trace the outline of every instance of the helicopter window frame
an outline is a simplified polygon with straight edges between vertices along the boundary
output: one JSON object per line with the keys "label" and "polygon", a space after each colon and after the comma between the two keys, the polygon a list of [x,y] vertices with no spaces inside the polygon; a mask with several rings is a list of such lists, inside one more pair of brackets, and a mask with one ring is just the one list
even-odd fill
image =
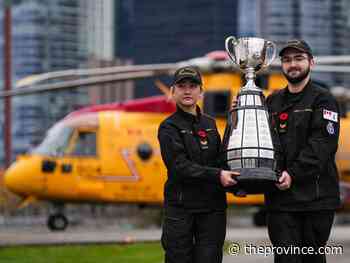
{"label": "helicopter window frame", "polygon": [[[69,142],[74,130],[74,128],[68,126],[64,126],[61,122],[49,130],[46,137],[45,138],[38,146],[31,150],[32,155],[33,154],[46,155],[56,157],[60,157],[64,155],[64,152]],[[59,140],[57,139],[60,138]]]}
{"label": "helicopter window frame", "polygon": [[[86,128],[78,127],[80,128],[75,128],[67,146],[64,154],[65,156],[82,158],[86,158],[90,157],[92,158],[96,158],[99,156],[98,149],[99,149],[98,144],[98,129],[94,128]],[[92,141],[85,141],[79,140],[79,136],[84,133],[87,134],[92,134],[94,135],[92,143],[90,142]],[[79,142],[83,142],[80,146],[84,145],[89,147],[94,145],[93,151],[91,152],[85,150],[87,149],[76,148],[79,147],[79,143]]]}

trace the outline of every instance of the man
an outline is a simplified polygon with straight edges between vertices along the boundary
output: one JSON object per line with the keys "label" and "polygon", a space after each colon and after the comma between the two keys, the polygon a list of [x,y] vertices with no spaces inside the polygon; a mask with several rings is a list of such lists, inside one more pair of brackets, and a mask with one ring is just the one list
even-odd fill
{"label": "man", "polygon": [[338,106],[336,101],[329,91],[313,83],[310,77],[310,73],[315,63],[313,58],[312,51],[308,44],[302,40],[291,40],[281,50],[279,54],[281,59],[282,71],[288,82],[287,87],[270,95],[267,99],[267,103],[271,116],[271,123],[274,130],[278,135],[282,154],[279,163],[281,174],[276,190],[264,195],[268,211],[267,217],[268,231],[272,244],[276,247],[311,247],[314,253],[308,253],[306,248],[295,254],[291,253],[275,254],[275,262],[308,262],[326,262],[326,256],[319,253],[318,248],[325,246],[330,233],[335,211],[340,206],[338,176],[335,160],[335,155],[337,150],[339,133],[339,121]]}
{"label": "man", "polygon": [[162,239],[162,244],[165,251],[165,262],[198,263],[217,263],[222,262],[222,248],[224,243],[226,230],[226,195],[223,188],[237,183],[233,178],[237,173],[220,169],[219,157],[221,142],[214,119],[202,114],[197,104],[202,95],[202,80],[199,71],[193,67],[184,67],[175,72],[171,93],[177,105],[177,111],[161,123],[158,132],[158,136],[162,157],[168,172],[168,178],[165,185],[164,196],[164,217]]}

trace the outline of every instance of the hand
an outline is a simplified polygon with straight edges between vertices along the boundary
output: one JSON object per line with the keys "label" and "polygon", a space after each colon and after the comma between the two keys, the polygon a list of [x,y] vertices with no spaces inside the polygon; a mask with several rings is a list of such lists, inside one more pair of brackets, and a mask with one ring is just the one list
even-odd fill
{"label": "hand", "polygon": [[238,118],[237,111],[238,110],[233,110],[237,105],[238,101],[237,103],[237,99],[236,97],[232,100],[231,109],[230,107],[231,117],[231,122],[234,129],[236,129],[237,125]]}
{"label": "hand", "polygon": [[230,110],[232,111],[234,107],[235,108],[237,106],[238,100],[237,102],[237,97],[234,97],[232,101]]}
{"label": "hand", "polygon": [[237,185],[237,181],[233,179],[234,177],[239,176],[239,174],[238,172],[234,172],[225,170],[222,170],[220,174],[220,179],[222,186],[226,187],[235,185],[236,183]]}
{"label": "hand", "polygon": [[281,190],[286,190],[290,188],[291,187],[292,179],[292,178],[287,171],[283,171],[281,176],[280,176],[278,181],[280,181],[275,185]]}

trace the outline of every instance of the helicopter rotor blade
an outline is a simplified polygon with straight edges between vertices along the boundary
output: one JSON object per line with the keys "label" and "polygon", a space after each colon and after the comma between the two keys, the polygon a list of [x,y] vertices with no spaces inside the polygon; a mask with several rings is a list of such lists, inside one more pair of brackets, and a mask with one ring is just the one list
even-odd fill
{"label": "helicopter rotor blade", "polygon": [[100,84],[104,84],[114,82],[145,78],[154,76],[163,75],[167,72],[163,71],[145,71],[143,72],[123,73],[115,75],[111,75],[92,77],[82,79],[61,81],[56,83],[52,83],[46,84],[36,85],[24,88],[17,88],[10,91],[0,93],[0,98],[16,96],[25,95],[29,95],[33,94],[46,92],[50,91],[65,90],[73,88],[84,87]]}
{"label": "helicopter rotor blade", "polygon": [[26,86],[37,84],[43,81],[64,78],[73,78],[98,76],[114,74],[128,73],[132,73],[150,71],[167,71],[176,69],[176,63],[169,63],[167,64],[131,65],[119,66],[85,69],[74,69],[58,71],[51,72],[34,75],[24,78],[16,82],[15,88],[20,88]]}
{"label": "helicopter rotor blade", "polygon": [[[152,77],[162,75],[170,75],[179,67],[191,65],[196,66],[204,73],[217,71],[230,72],[237,71],[229,60],[218,60],[208,57],[200,57],[174,63],[135,65],[129,65],[87,69],[76,69],[52,72],[45,73],[37,75],[33,75],[18,81],[13,90],[5,92],[0,92],[0,98],[15,96],[26,95],[57,90],[64,90],[86,86],[122,81]],[[313,70],[315,72],[349,73],[350,69],[350,56],[344,55],[342,56],[321,56],[315,58],[316,64]],[[274,71],[280,71],[280,61],[277,58],[265,72]],[[45,81],[46,83],[40,84]],[[52,83],[47,83],[49,81]]]}
{"label": "helicopter rotor blade", "polygon": [[171,98],[171,95],[170,88],[161,81],[158,78],[156,81],[155,79],[155,84],[158,89],[168,98]]}

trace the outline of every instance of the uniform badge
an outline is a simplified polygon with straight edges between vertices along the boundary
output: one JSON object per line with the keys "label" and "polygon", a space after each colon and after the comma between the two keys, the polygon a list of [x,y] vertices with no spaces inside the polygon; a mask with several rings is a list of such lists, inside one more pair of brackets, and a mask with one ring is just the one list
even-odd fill
{"label": "uniform badge", "polygon": [[285,133],[287,131],[288,123],[288,117],[289,117],[288,113],[287,113],[284,112],[279,115],[279,130],[278,128],[279,133]]}
{"label": "uniform badge", "polygon": [[198,136],[200,140],[201,148],[204,149],[208,149],[208,147],[207,132],[204,130],[199,130],[197,133]]}
{"label": "uniform badge", "polygon": [[333,121],[334,122],[338,122],[338,114],[339,113],[335,112],[325,109],[323,109],[323,118],[327,120]]}
{"label": "uniform badge", "polygon": [[333,135],[335,134],[335,128],[333,123],[329,121],[326,127],[328,134]]}

